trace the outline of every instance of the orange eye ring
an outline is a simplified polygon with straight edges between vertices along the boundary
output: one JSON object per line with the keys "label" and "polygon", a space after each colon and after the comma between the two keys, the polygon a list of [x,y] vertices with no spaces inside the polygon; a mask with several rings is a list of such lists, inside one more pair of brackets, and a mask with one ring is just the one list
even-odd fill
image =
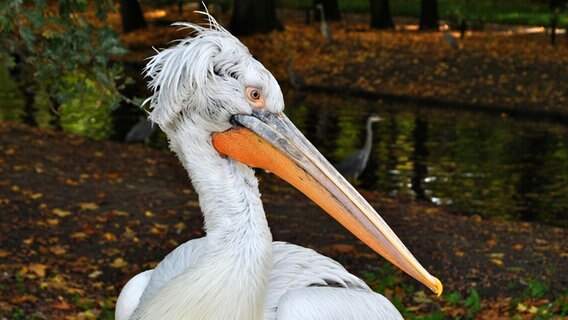
{"label": "orange eye ring", "polygon": [[247,88],[247,95],[249,99],[253,101],[257,101],[261,98],[261,94],[259,90],[255,88]]}
{"label": "orange eye ring", "polygon": [[245,92],[247,100],[255,107],[258,108],[264,108],[265,106],[265,101],[262,93],[260,89],[252,87],[247,87]]}

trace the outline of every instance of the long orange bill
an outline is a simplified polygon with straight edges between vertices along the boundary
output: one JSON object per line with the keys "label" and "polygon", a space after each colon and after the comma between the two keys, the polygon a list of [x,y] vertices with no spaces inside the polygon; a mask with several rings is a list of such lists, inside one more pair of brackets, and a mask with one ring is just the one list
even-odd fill
{"label": "long orange bill", "polygon": [[295,187],[307,196],[373,250],[429,288],[438,295],[442,294],[443,287],[440,281],[428,273],[409,251],[386,223],[372,207],[315,148],[283,113],[274,114],[263,109],[256,110],[250,115],[241,114],[232,116],[231,121],[234,127],[225,132],[213,133],[212,138],[213,145],[218,152],[250,166],[267,170],[275,174]]}

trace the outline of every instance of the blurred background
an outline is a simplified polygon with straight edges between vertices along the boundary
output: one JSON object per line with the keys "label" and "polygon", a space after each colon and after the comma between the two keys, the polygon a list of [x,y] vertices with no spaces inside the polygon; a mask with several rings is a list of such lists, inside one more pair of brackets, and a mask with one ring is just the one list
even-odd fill
{"label": "blurred background", "polygon": [[568,15],[565,1],[464,0],[458,1],[431,0],[315,1],[211,1],[205,4],[187,1],[130,1],[40,1],[28,2],[8,1],[2,4],[0,67],[0,120],[65,131],[93,138],[132,142],[145,142],[155,147],[166,147],[166,140],[145,119],[141,103],[148,95],[141,73],[147,57],[153,55],[153,48],[168,47],[173,40],[186,36],[186,32],[170,25],[178,21],[204,22],[194,11],[207,10],[224,26],[242,38],[251,51],[280,81],[287,99],[287,112],[311,140],[336,164],[364,146],[366,118],[374,113],[385,119],[374,125],[369,161],[356,181],[361,187],[394,195],[446,205],[462,213],[542,222],[568,226],[568,207],[567,74]]}
{"label": "blurred background", "polygon": [[[286,113],[313,143],[360,190],[402,203],[415,203],[477,221],[509,221],[536,228],[552,228],[554,234],[563,239],[568,222],[568,2],[564,0],[283,0],[185,1],[101,0],[89,1],[7,0],[0,3],[0,114],[5,144],[1,149],[6,157],[13,155],[18,147],[63,131],[61,140],[110,141],[114,144],[104,154],[113,155],[119,144],[136,144],[145,150],[167,150],[167,141],[160,129],[149,123],[143,101],[150,95],[142,72],[148,57],[189,35],[187,30],[171,24],[181,21],[207,23],[205,16],[194,11],[207,11],[224,27],[237,36],[280,82],[286,101]],[[565,317],[568,312],[566,293],[544,299],[546,290],[554,286],[553,293],[565,292],[566,277],[556,283],[549,279],[523,283],[530,303],[507,300],[507,313],[516,319]],[[465,289],[460,296],[451,296],[444,306],[454,311],[443,314],[431,313],[432,305],[418,312],[428,319],[476,318],[480,297]],[[19,212],[13,176],[21,171],[0,158],[4,177],[0,204]],[[0,305],[0,319],[28,319],[29,314],[11,305]],[[565,264],[568,255],[560,242],[553,244],[558,259],[547,274],[564,274],[557,266]],[[110,319],[111,301],[92,315]],[[34,128],[35,136],[24,138],[22,128]],[[501,267],[503,256],[491,256],[493,266]],[[8,275],[10,289],[18,286],[18,279]],[[74,155],[57,149],[52,152],[63,158]],[[410,290],[415,303],[427,303]],[[544,257],[535,267],[550,266]],[[23,166],[35,160],[24,158],[18,160]],[[376,281],[377,275],[369,272],[367,280]],[[77,307],[58,305],[64,312]],[[106,176],[112,182],[118,169]],[[144,165],[155,165],[142,155]],[[39,272],[27,269],[24,275]],[[15,228],[6,222],[4,228]]]}

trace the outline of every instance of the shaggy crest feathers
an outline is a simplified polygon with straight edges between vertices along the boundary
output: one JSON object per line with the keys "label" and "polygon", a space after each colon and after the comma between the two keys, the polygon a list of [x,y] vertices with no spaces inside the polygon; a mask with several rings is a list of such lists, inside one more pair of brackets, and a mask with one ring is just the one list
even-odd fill
{"label": "shaggy crest feathers", "polygon": [[[154,94],[143,103],[150,103],[151,112],[149,118],[162,127],[167,126],[188,106],[197,105],[201,106],[212,105],[218,105],[215,101],[217,97],[210,96],[213,90],[207,90],[208,86],[214,86],[218,84],[217,77],[224,77],[225,81],[237,82],[238,76],[244,74],[251,56],[248,50],[239,40],[218,24],[216,20],[206,12],[197,12],[206,15],[208,22],[205,26],[192,23],[179,22],[173,25],[192,30],[189,37],[175,41],[177,45],[160,51],[152,57],[144,70],[144,75],[149,78],[148,87]],[[214,112],[214,110],[203,110],[207,112]]]}

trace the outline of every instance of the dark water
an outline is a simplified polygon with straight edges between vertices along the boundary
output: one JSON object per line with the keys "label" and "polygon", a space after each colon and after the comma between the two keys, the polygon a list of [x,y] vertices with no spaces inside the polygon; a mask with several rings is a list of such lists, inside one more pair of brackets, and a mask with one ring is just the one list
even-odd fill
{"label": "dark water", "polygon": [[378,190],[394,196],[410,197],[448,206],[463,214],[541,222],[568,226],[568,128],[555,124],[512,119],[503,116],[378,103],[362,100],[312,95],[303,98],[289,97],[287,113],[306,135],[325,155],[336,163],[362,146],[365,138],[364,128],[367,117],[372,114],[380,115],[384,120],[374,126],[373,146],[369,163],[360,178],[360,187]]}
{"label": "dark water", "polygon": [[[287,99],[287,114],[324,155],[335,164],[362,146],[365,138],[364,128],[367,117],[374,113],[385,119],[374,126],[373,147],[369,163],[359,180],[360,187],[382,191],[390,195],[423,200],[446,206],[462,214],[475,214],[486,217],[536,221],[564,226],[568,226],[568,128],[554,123],[534,122],[478,113],[421,108],[414,106],[389,104],[319,94],[301,95],[288,94]],[[122,140],[130,128],[139,120],[142,113],[133,107],[119,109],[111,113],[100,108],[90,110],[86,105],[79,110],[69,112],[84,118],[80,122],[63,126],[79,134],[91,134],[95,138],[107,138]],[[23,98],[14,94],[14,88],[4,82],[0,89],[0,121],[21,122],[23,115]],[[49,112],[35,112],[37,125],[50,127]],[[165,146],[165,138],[158,134],[152,140],[152,145]],[[103,129],[93,133],[94,124]]]}

